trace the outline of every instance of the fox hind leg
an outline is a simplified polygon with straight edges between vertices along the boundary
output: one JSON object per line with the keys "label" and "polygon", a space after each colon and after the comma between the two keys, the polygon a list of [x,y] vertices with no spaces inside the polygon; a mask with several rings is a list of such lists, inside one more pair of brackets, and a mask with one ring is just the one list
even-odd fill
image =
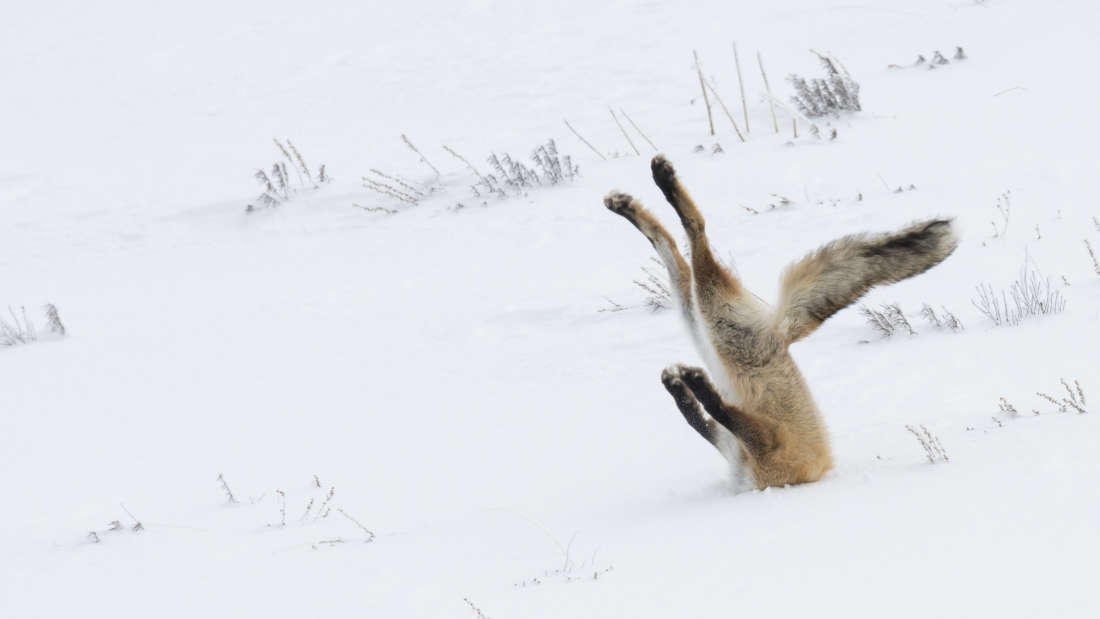
{"label": "fox hind leg", "polygon": [[695,398],[712,418],[731,432],[753,455],[759,459],[778,449],[780,445],[780,441],[778,425],[773,421],[764,417],[744,411],[723,401],[720,395],[701,368],[678,366],[665,370],[677,375],[682,383],[691,391]]}
{"label": "fox hind leg", "polygon": [[666,389],[673,398],[678,408],[689,426],[696,430],[700,435],[714,446],[721,452],[724,448],[719,433],[721,431],[714,419],[707,417],[693,393],[684,382],[676,368],[666,368],[661,375],[661,380]]}

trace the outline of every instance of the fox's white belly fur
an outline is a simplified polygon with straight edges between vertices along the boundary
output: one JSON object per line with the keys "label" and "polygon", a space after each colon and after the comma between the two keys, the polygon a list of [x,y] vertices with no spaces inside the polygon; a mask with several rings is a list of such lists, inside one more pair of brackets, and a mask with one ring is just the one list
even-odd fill
{"label": "fox's white belly fur", "polygon": [[[740,404],[740,397],[728,376],[728,371],[722,363],[709,335],[702,332],[705,324],[698,309],[699,303],[695,301],[692,305],[693,322],[683,321],[699,354],[708,370],[716,389],[726,402],[736,405]],[[730,431],[721,425],[717,425],[717,448],[727,461],[729,468],[731,490],[738,492],[754,489],[756,485],[751,470],[743,464],[740,443]]]}

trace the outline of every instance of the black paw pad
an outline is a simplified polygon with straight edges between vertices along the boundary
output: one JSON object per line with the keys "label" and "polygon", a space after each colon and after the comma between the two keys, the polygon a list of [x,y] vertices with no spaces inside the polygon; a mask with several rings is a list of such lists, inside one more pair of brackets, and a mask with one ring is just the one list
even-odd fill
{"label": "black paw pad", "polygon": [[667,161],[663,155],[656,155],[651,162],[651,168],[654,180],[659,187],[664,187],[670,184],[674,181],[676,173],[671,163]]}
{"label": "black paw pad", "polygon": [[695,367],[690,367],[688,368],[683,368],[680,373],[683,379],[689,383],[699,385],[706,384],[707,380],[705,373],[701,368]]}

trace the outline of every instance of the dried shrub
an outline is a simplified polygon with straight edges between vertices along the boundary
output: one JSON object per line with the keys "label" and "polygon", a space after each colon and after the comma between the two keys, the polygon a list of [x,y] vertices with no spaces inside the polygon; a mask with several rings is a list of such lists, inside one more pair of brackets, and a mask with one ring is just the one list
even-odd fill
{"label": "dried shrub", "polygon": [[[633,280],[634,284],[646,292],[646,296],[645,304],[651,311],[656,312],[671,308],[673,304],[672,296],[667,284],[656,274],[644,266],[641,269],[646,276],[645,281]],[[659,265],[661,263],[654,258],[650,258]]]}
{"label": "dried shrub", "polygon": [[553,139],[533,149],[530,157],[533,167],[507,153],[498,154],[494,152],[486,159],[493,171],[485,175],[481,174],[463,158],[448,149],[455,156],[464,162],[479,178],[478,182],[471,186],[472,191],[477,198],[493,195],[501,199],[523,195],[529,190],[541,187],[562,184],[572,181],[579,176],[579,168],[569,155],[561,155]]}
{"label": "dried shrub", "polygon": [[942,316],[938,316],[933,308],[927,304],[923,304],[920,313],[923,318],[935,329],[940,330],[948,330],[955,332],[964,330],[962,323],[954,314],[945,307],[941,306]]}
{"label": "dried shrub", "polygon": [[46,314],[47,324],[50,332],[62,336],[66,335],[66,329],[60,318],[59,313],[55,305],[51,303],[47,303],[44,308]]}
{"label": "dried shrub", "polygon": [[0,346],[10,346],[29,343],[37,340],[37,333],[34,325],[27,316],[25,307],[21,307],[20,312],[16,312],[9,306],[8,311],[9,319],[0,315]]}
{"label": "dried shrub", "polygon": [[1049,278],[1044,277],[1036,266],[1025,260],[1017,278],[1008,289],[998,291],[988,284],[979,284],[976,288],[978,296],[972,299],[972,304],[996,325],[1015,326],[1028,317],[1049,315],[1062,312],[1065,307],[1065,299],[1059,291],[1052,289]]}
{"label": "dried shrub", "polygon": [[1008,401],[1002,396],[999,400],[999,408],[1001,412],[1014,417],[1018,417],[1020,415],[1018,410]]}
{"label": "dried shrub", "polygon": [[860,86],[850,75],[841,62],[833,57],[813,52],[819,59],[825,71],[825,77],[806,79],[797,75],[791,75],[787,78],[796,92],[791,100],[803,115],[809,118],[828,116],[839,116],[841,112],[856,112],[861,111],[859,96]]}
{"label": "dried shrub", "polygon": [[[5,347],[34,342],[40,340],[40,335],[34,321],[29,317],[25,307],[21,306],[18,312],[9,306],[6,316],[0,313],[0,347]],[[43,309],[49,334],[58,337],[66,336],[67,331],[61,320],[56,306],[52,304],[46,304]]]}
{"label": "dried shrub", "polygon": [[909,425],[904,426],[910,433],[914,435],[921,445],[929,462],[934,463],[939,461],[948,462],[949,458],[938,437],[932,433],[923,425],[918,426],[919,430]]}
{"label": "dried shrub", "polygon": [[1086,408],[1087,402],[1085,395],[1078,381],[1074,379],[1072,387],[1065,379],[1060,379],[1063,386],[1069,397],[1065,397],[1058,399],[1044,392],[1036,392],[1036,395],[1048,401],[1058,407],[1058,412],[1067,412],[1070,407],[1081,414],[1089,413]]}
{"label": "dried shrub", "polygon": [[[274,207],[290,200],[296,195],[304,192],[318,189],[320,185],[332,181],[323,163],[317,171],[316,177],[295,145],[287,138],[285,145],[277,139],[272,139],[284,159],[272,164],[269,172],[263,168],[258,169],[253,176],[263,189],[254,201],[246,206],[246,212],[252,212],[261,207]],[[298,182],[296,187],[290,177],[290,170],[293,170]]]}
{"label": "dried shrub", "polygon": [[[374,177],[365,176],[361,177],[365,188],[395,199],[401,202],[414,206],[418,204],[420,199],[425,197],[435,189],[429,187],[419,188],[413,182],[396,175],[390,175],[373,168],[369,171]],[[381,207],[358,207],[370,211],[397,212],[390,209],[385,209]]]}
{"label": "dried shrub", "polygon": [[917,333],[897,303],[884,305],[877,310],[864,306],[860,306],[860,311],[870,326],[884,338],[888,338],[899,332],[913,336]]}

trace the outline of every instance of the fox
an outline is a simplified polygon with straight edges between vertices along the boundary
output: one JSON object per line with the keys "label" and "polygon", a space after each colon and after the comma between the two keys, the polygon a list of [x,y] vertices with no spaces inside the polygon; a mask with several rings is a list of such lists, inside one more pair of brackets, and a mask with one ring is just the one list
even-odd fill
{"label": "fox", "polygon": [[714,257],[705,230],[704,218],[680,181],[672,164],[661,154],[650,161],[653,180],[675,212],[687,236],[690,262],[681,255],[671,234],[638,200],[626,193],[611,191],[604,199],[605,208],[629,221],[651,243],[668,273],[671,295],[711,376],[703,368],[677,364],[663,369],[660,380],[688,425],[718,450],[738,477],[758,489],[817,482],[834,466],[825,422],[789,350],[790,345],[808,336],[829,318],[856,301],[875,286],[889,284],[923,273],[945,260],[958,247],[958,238],[952,218],[939,218],[916,222],[894,232],[851,234],[828,243],[788,266],[781,274],[779,298],[774,309],[749,291],[740,279]]}

